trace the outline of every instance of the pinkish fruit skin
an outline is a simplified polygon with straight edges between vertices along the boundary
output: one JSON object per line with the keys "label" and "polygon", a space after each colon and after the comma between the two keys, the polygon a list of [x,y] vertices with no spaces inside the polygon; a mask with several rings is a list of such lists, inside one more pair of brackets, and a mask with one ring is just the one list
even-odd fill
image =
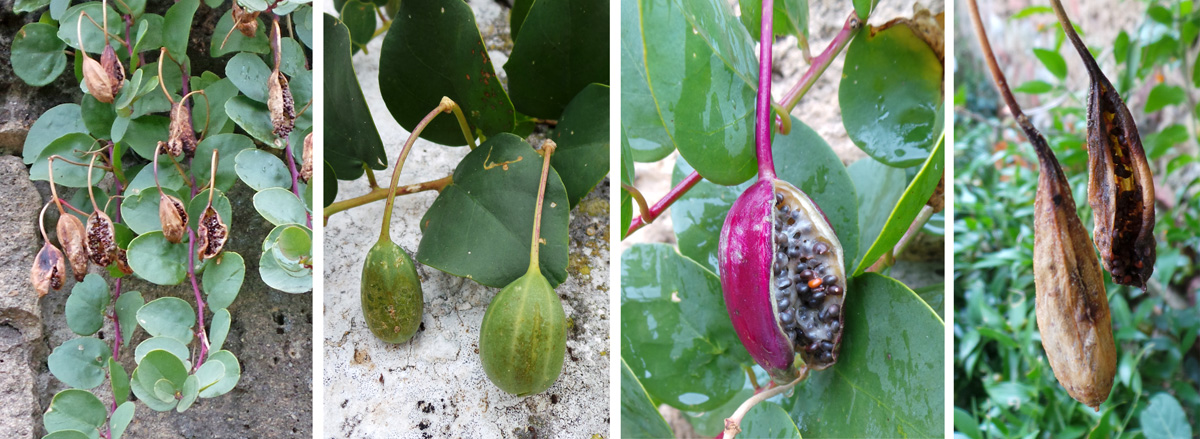
{"label": "pinkish fruit skin", "polygon": [[725,303],[735,330],[750,355],[776,381],[789,382],[799,375],[794,361],[796,354],[790,341],[773,317],[774,313],[770,279],[773,253],[773,226],[771,221],[774,193],[774,179],[760,179],[736,200],[729,211],[720,235],[718,260]]}

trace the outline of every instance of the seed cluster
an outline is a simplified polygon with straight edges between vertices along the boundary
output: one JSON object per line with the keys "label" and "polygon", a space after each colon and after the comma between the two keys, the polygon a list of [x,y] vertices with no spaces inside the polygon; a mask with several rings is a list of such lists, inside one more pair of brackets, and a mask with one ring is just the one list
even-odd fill
{"label": "seed cluster", "polygon": [[113,226],[111,222],[106,215],[95,213],[87,220],[87,248],[89,257],[93,262],[102,267],[106,267],[112,262],[116,252],[116,245]]}
{"label": "seed cluster", "polygon": [[787,204],[783,195],[777,192],[775,196],[773,284],[779,322],[797,350],[807,362],[827,366],[834,361],[841,334],[841,308],[845,290],[844,281],[836,275],[838,261],[828,241],[819,236],[812,220],[806,213]]}
{"label": "seed cluster", "polygon": [[227,232],[225,225],[221,222],[219,216],[213,208],[209,207],[201,217],[199,231],[200,247],[199,254],[204,259],[212,258],[221,252],[225,243]]}

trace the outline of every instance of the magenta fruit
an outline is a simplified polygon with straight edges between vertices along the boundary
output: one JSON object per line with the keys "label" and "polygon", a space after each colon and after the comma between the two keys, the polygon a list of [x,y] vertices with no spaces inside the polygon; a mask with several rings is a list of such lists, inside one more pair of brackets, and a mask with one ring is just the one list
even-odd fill
{"label": "magenta fruit", "polygon": [[777,381],[791,381],[798,377],[800,364],[816,370],[828,368],[837,362],[843,331],[843,302],[846,292],[846,278],[843,267],[843,253],[839,240],[819,207],[804,193],[787,182],[770,177],[760,179],[735,201],[725,221],[720,237],[719,266],[726,305],[735,330],[752,357]]}

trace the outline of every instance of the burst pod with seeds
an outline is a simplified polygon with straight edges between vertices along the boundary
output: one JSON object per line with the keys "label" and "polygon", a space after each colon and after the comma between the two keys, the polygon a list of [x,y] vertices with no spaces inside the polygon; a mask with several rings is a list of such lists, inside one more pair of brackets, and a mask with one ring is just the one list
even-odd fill
{"label": "burst pod with seeds", "polygon": [[286,77],[276,68],[268,78],[268,99],[267,103],[274,129],[273,133],[280,139],[286,139],[294,127],[295,112],[293,98],[290,92]]}
{"label": "burst pod with seeds", "polygon": [[302,164],[299,177],[304,181],[308,183],[311,179],[313,170],[312,141],[313,134],[310,132],[305,138],[302,153]]}
{"label": "burst pod with seeds", "polygon": [[198,221],[197,232],[198,256],[203,260],[214,258],[220,254],[227,240],[228,234],[228,228],[212,205],[213,196],[215,192],[215,178],[217,173],[218,159],[218,150],[213,150],[210,171],[209,197],[207,204]]}
{"label": "burst pod with seeds", "polygon": [[479,355],[486,375],[491,382],[505,392],[519,396],[541,393],[554,384],[561,373],[565,356],[566,342],[566,317],[560,298],[541,272],[539,261],[540,222],[550,158],[556,146],[553,141],[548,140],[543,144],[544,160],[535,212],[529,267],[526,273],[502,289],[493,299],[486,310],[480,330]]}
{"label": "burst pod with seeds", "polygon": [[735,330],[750,354],[775,380],[786,382],[794,379],[799,375],[798,359],[811,369],[825,369],[836,363],[842,338],[843,308],[846,286],[841,245],[826,217],[808,196],[787,182],[773,178],[763,178],[746,190],[732,205],[721,232],[718,259],[725,302]]}
{"label": "burst pod with seeds", "polygon": [[189,156],[193,155],[197,146],[197,141],[193,127],[191,113],[190,109],[185,103],[186,96],[177,102],[172,104],[166,150],[173,156],[177,157],[181,155]]}
{"label": "burst pod with seeds", "polygon": [[176,244],[180,243],[186,233],[186,228],[188,221],[188,215],[181,200],[165,193],[160,194],[159,212],[162,231],[167,241]]}
{"label": "burst pod with seeds", "polygon": [[117,245],[115,239],[115,228],[109,216],[101,210],[96,210],[88,217],[85,227],[87,253],[92,262],[102,267],[106,267],[113,262],[117,255]]}
{"label": "burst pod with seeds", "polygon": [[67,259],[70,263],[76,281],[82,281],[87,273],[89,262],[86,246],[86,236],[83,223],[73,215],[62,212],[56,226],[56,233]]}
{"label": "burst pod with seeds", "polygon": [[135,273],[128,262],[127,253],[127,249],[118,248],[118,255],[115,261],[117,267],[123,274],[128,275]]}
{"label": "burst pod with seeds", "polygon": [[62,287],[65,276],[66,269],[62,252],[56,247],[51,245],[45,231],[44,220],[44,214],[49,204],[45,204],[39,216],[39,226],[44,242],[42,249],[37,254],[30,272],[30,280],[41,298],[51,289],[58,290]]}

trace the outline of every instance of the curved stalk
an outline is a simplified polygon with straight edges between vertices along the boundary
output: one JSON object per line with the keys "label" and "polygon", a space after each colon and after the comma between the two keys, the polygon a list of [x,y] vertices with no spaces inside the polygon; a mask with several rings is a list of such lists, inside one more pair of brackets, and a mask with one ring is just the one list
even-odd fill
{"label": "curved stalk", "polygon": [[46,232],[45,227],[45,223],[44,216],[46,209],[50,206],[51,202],[47,202],[41,210],[39,217],[39,226],[44,242],[49,243],[50,241]]}
{"label": "curved stalk", "polygon": [[88,191],[89,197],[93,206],[93,212],[100,211],[94,197],[92,181],[92,170],[94,167],[95,155],[93,155],[89,164],[87,181],[88,185]]}
{"label": "curved stalk", "polygon": [[201,134],[201,141],[205,138],[207,134],[207,130],[209,129],[209,124],[211,117],[211,111],[210,102],[208,97],[204,90],[196,90],[188,93],[181,98],[181,102],[185,101],[190,97],[195,94],[199,94],[205,98],[206,104],[206,121],[205,126]]}
{"label": "curved stalk", "polygon": [[214,148],[211,159],[210,178],[209,193],[207,206],[211,207],[213,198],[215,191],[215,177],[217,173],[218,159],[219,151]]}
{"label": "curved stalk", "polygon": [[809,371],[808,367],[803,367],[800,371],[800,376],[793,381],[784,385],[769,388],[755,394],[744,402],[739,407],[730,417],[725,419],[725,428],[722,437],[725,439],[731,439],[741,432],[740,423],[748,411],[756,405],[770,398],[788,391],[807,378]]}
{"label": "curved stalk", "polygon": [[800,99],[809,91],[816,81],[831,64],[836,57],[843,51],[858,30],[862,27],[862,23],[858,18],[856,12],[851,11],[842,28],[822,53],[813,59],[808,70],[803,75],[800,80],[788,93],[783,100],[782,107],[789,112],[795,107]]}
{"label": "curved stalk", "polygon": [[773,126],[770,122],[772,101],[771,96],[773,13],[773,0],[762,0],[762,19],[760,31],[760,38],[759,85],[756,102],[755,140],[760,179],[776,177],[771,148],[771,131]]}
{"label": "curved stalk", "polygon": [[528,273],[540,272],[539,260],[540,240],[540,228],[543,204],[551,156],[557,147],[554,141],[547,139],[543,144],[542,148],[543,152],[543,166],[539,184],[539,190],[536,205],[530,255],[530,261]]}
{"label": "curved stalk", "polygon": [[405,160],[412,146],[426,126],[440,113],[450,112],[455,104],[449,97],[443,97],[438,106],[436,107],[421,120],[410,135],[403,146],[400,155],[397,159],[394,171],[392,175],[391,182],[384,213],[383,224],[381,228],[380,241],[390,238],[390,218],[392,213],[399,177]]}
{"label": "curved stalk", "polygon": [[48,176],[53,198],[60,215],[60,216],[65,214],[63,207],[62,202],[57,193],[56,185],[54,181],[53,162],[56,156],[51,156],[48,160]]}
{"label": "curved stalk", "polygon": [[682,181],[668,192],[665,196],[649,209],[649,214],[644,214],[633,219],[630,226],[627,230],[626,237],[631,235],[639,229],[652,222],[666,209],[699,182],[703,178],[696,172],[694,171]]}
{"label": "curved stalk", "polygon": [[160,56],[157,68],[158,68],[158,79],[160,83],[160,87],[164,94],[172,105],[176,103],[166,87],[163,75],[163,65],[165,62],[164,55],[170,56],[165,46],[160,49]]}

